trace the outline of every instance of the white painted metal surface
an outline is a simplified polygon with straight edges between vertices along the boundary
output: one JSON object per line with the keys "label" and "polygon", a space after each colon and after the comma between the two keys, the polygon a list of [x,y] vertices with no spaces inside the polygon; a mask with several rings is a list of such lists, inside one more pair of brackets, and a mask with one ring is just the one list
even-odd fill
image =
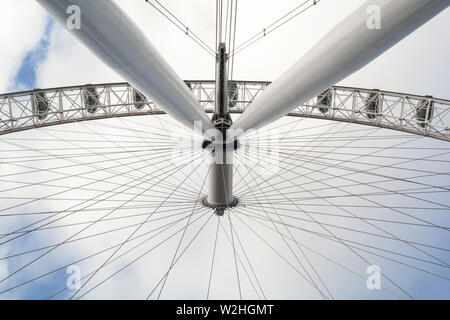
{"label": "white painted metal surface", "polygon": [[149,97],[170,115],[185,125],[194,128],[194,121],[201,121],[203,131],[215,127],[189,89],[130,18],[116,5],[114,1],[106,0],[37,0],[40,4],[60,22],[66,27],[66,19],[71,15],[66,13],[69,6],[76,5],[81,8],[81,29],[68,30],[104,62],[117,72],[141,92]]}
{"label": "white painted metal surface", "polygon": [[[364,66],[431,19],[449,6],[450,0],[368,0],[322,39],[310,50],[257,97],[240,118],[236,120],[231,129],[239,130],[257,129],[285,115],[294,109]],[[379,29],[369,28],[372,16],[378,8],[380,10],[381,24]]]}

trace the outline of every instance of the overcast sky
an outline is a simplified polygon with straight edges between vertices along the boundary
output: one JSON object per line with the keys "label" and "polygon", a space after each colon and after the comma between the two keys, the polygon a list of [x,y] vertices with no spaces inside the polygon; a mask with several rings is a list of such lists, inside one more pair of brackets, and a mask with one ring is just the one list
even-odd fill
{"label": "overcast sky", "polygon": [[[4,46],[0,53],[0,89],[1,93],[30,89],[85,84],[124,81],[78,42],[56,22],[34,0],[1,0],[0,9],[4,14],[0,22],[0,37]],[[450,26],[450,11],[448,9],[360,71],[341,82],[340,85],[404,92],[450,99],[450,42],[447,37]],[[319,4],[240,53],[236,56],[234,78],[238,80],[274,80],[344,17],[361,4],[364,0],[322,0]],[[214,79],[214,61],[190,39],[142,0],[116,0],[118,4],[133,18],[180,76],[185,80]],[[241,43],[299,4],[300,0],[239,0],[236,45]],[[214,0],[160,0],[180,19],[210,45],[214,46],[215,32],[215,13]],[[134,269],[129,283],[140,284],[143,278],[150,283],[145,268]],[[129,292],[123,292],[113,286],[107,288],[96,296],[129,297]],[[289,284],[289,278],[286,274],[287,289],[279,288],[279,297],[297,290],[297,283]],[[438,297],[447,296],[437,282],[432,285]],[[195,278],[179,277],[194,291],[186,293],[195,296],[195,288],[188,282]],[[88,130],[78,124],[65,125],[66,130]],[[421,295],[420,282],[411,282],[412,291]],[[354,289],[339,285],[343,292],[350,294]],[[7,272],[5,265],[0,263],[0,275]],[[158,257],[170,258],[163,250]],[[366,288],[362,287],[359,293],[368,295]],[[20,293],[28,297],[33,297],[29,291]],[[223,265],[226,267],[230,257],[225,257]],[[182,293],[175,290],[171,293],[183,297]],[[145,126],[140,120],[136,120],[136,125]],[[203,251],[199,250],[195,253],[201,256]],[[81,252],[86,249],[75,247]],[[286,275],[280,271],[281,278]],[[74,136],[68,133],[68,139]]]}

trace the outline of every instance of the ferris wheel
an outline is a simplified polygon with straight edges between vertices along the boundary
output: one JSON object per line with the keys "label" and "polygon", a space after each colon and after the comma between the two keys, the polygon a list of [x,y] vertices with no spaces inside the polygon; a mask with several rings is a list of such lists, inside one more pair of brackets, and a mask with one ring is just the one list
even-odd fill
{"label": "ferris wheel", "polygon": [[[82,27],[69,29],[73,35],[128,82],[79,85],[0,94],[0,298],[79,299],[129,298],[146,299],[322,299],[362,298],[383,299],[449,298],[450,288],[450,175],[450,100],[385,90],[336,86],[339,81],[354,73],[450,6],[450,0],[368,0],[339,24],[274,82],[233,80],[234,56],[286,22],[290,15],[319,9],[319,1],[303,1],[295,10],[240,45],[235,45],[237,0],[216,0],[216,41],[212,49],[157,0],[148,2],[216,59],[216,80],[181,80],[133,21],[111,0],[38,0],[50,14],[66,26],[69,7],[82,13]],[[368,8],[384,13],[380,29],[368,25]]]}

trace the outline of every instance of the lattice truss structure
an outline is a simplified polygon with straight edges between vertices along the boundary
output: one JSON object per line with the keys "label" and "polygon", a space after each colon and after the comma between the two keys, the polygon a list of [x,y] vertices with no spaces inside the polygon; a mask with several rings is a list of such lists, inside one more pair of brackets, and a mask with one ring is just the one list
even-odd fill
{"label": "lattice truss structure", "polygon": [[[4,94],[0,96],[0,134],[33,128],[77,121],[137,115],[160,114],[165,113],[158,106],[127,83],[103,84],[65,87]],[[322,93],[315,98],[296,108],[288,115],[293,116],[343,121],[398,130],[427,136],[447,141],[450,140],[450,100],[438,99],[428,96],[422,96],[377,90],[336,86]],[[242,113],[246,108],[271,82],[235,81],[229,84],[229,96],[233,113]],[[206,112],[214,112],[215,81],[185,81]]]}
{"label": "lattice truss structure", "polygon": [[[208,195],[209,151],[202,148],[202,139],[167,115],[156,105],[126,82],[39,90],[1,95],[0,103],[0,271],[0,299],[19,297],[49,299],[116,298],[146,298],[184,298],[186,293],[195,298],[318,298],[329,299],[355,297],[408,299],[442,297],[449,291],[450,267],[449,231],[450,191],[448,118],[449,101],[420,96],[353,88],[333,87],[264,128],[241,138],[239,147],[234,154],[234,194],[240,201],[219,217],[201,201]],[[268,82],[239,82],[230,83],[228,94],[234,119],[268,86]],[[214,111],[215,85],[213,81],[185,81],[203,108],[210,113]],[[366,290],[367,266],[378,265],[382,273],[381,290]],[[82,287],[74,290],[67,286],[67,267],[80,266]],[[418,283],[423,289],[419,294],[413,290]],[[135,271],[149,269],[153,272],[140,274]]]}

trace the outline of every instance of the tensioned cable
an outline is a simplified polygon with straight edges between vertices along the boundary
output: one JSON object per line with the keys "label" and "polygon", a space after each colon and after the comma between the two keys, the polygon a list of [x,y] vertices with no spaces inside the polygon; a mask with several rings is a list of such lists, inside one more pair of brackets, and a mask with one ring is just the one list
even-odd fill
{"label": "tensioned cable", "polygon": [[[301,149],[297,150],[293,153],[289,155],[289,156],[285,158],[288,159],[295,155]],[[339,165],[348,161],[349,160],[343,160],[345,161],[341,161],[335,165]],[[352,160],[353,161],[367,155],[359,155],[358,157]],[[306,162],[303,162],[303,166],[306,163],[313,162],[315,162],[311,159]],[[312,158],[316,160],[322,158],[323,156],[323,155],[319,157],[314,157]],[[384,166],[378,166],[374,169],[378,169],[382,167]],[[392,147],[387,147],[382,149],[385,149],[383,150],[389,149]],[[289,171],[291,171],[286,168],[283,170]],[[362,137],[358,137],[358,140],[362,139],[360,138]],[[363,172],[369,171],[371,170],[366,170]],[[402,143],[398,144],[400,145],[404,144]],[[308,153],[313,151],[309,151],[306,153]],[[376,153],[380,151],[377,151],[373,153]],[[293,163],[288,164],[291,165],[293,165]],[[342,148],[342,146],[338,147],[341,148]],[[430,186],[433,187],[437,187],[435,186]],[[334,151],[336,148],[332,150]],[[408,161],[405,162],[409,162],[409,159]],[[404,162],[399,163],[400,164]],[[381,129],[376,129],[379,130]],[[303,145],[302,148],[304,147]],[[339,176],[342,177],[344,176]],[[411,182],[414,183],[416,182]]]}
{"label": "tensioned cable", "polygon": [[[316,223],[334,238],[335,238],[345,246],[352,252],[366,263],[370,265],[373,265],[368,260],[358,253],[336,236],[333,232],[328,229],[330,228],[325,227],[323,223],[319,223],[315,220]],[[384,277],[388,280],[394,285],[398,288],[410,298],[413,299],[413,298],[406,290],[401,287],[394,281],[384,273],[383,272]],[[350,212],[346,211],[346,212],[351,214]],[[378,227],[377,227],[377,229],[382,229]],[[383,231],[387,233],[386,231],[382,230]]]}
{"label": "tensioned cable", "polygon": [[[146,218],[143,222],[139,224],[137,228],[133,230],[133,231],[128,237],[124,243],[126,242],[134,236],[140,229],[146,222],[147,224],[148,219],[154,215],[179,188],[182,184],[184,184],[189,177],[199,168],[202,163],[201,161],[191,172],[190,174],[185,177],[183,181],[181,181],[175,189],[171,191],[169,195],[164,198],[164,199],[152,213],[146,217]],[[94,273],[91,277],[89,277],[87,281],[83,282],[83,283],[79,289],[72,295],[70,299],[74,298],[79,291],[96,275],[98,271],[102,269],[113,257],[122,247],[123,246],[119,246],[109,257]]]}
{"label": "tensioned cable", "polygon": [[216,14],[215,21],[215,46],[214,50],[217,50],[218,46],[218,13],[219,11],[218,0],[216,0],[215,7]]}
{"label": "tensioned cable", "polygon": [[[181,252],[179,256],[173,261],[173,265],[172,266],[161,278],[155,287],[155,289],[158,288],[161,283],[164,279],[167,279],[168,274],[184,254],[201,232],[211,219],[214,215],[210,215],[208,219],[206,221],[201,227],[195,234],[193,237]],[[146,300],[149,300],[150,297],[153,292],[153,291],[147,296]],[[186,231],[186,226],[183,230],[183,233],[185,229]],[[186,225],[189,226],[189,225],[190,224]]]}
{"label": "tensioned cable", "polygon": [[[352,240],[339,237],[340,240],[358,245],[365,247],[374,249],[388,253],[418,261],[423,262],[445,268],[449,267],[441,264],[439,264],[434,262],[409,255],[384,249],[379,247],[372,246],[364,243],[358,242]],[[332,241],[336,241],[331,236],[316,231],[303,228],[299,226],[289,224],[287,225],[291,227],[297,229],[301,231],[310,233],[317,236],[325,238]],[[252,214],[244,214],[250,218],[259,220],[268,221],[257,213],[258,208],[253,212],[248,209],[241,209],[248,212]],[[435,276],[448,280],[450,279],[443,275],[437,274],[427,270],[422,269],[420,270],[434,275]],[[335,227],[339,228],[338,226],[334,226],[329,224],[320,223],[327,226]],[[273,229],[275,233],[279,231]],[[359,247],[351,246],[356,248],[359,249]],[[294,238],[290,237],[291,241]],[[271,227],[265,226],[269,229]],[[276,223],[282,224],[277,221]],[[240,214],[243,214],[242,211]]]}
{"label": "tensioned cable", "polygon": [[[49,219],[60,214],[66,211],[62,210],[58,212],[58,213],[32,223],[15,231],[20,231],[31,226],[36,225],[36,224]],[[97,200],[98,196],[94,196],[93,198],[89,199],[75,205],[69,208],[70,209],[77,207],[84,203],[92,201],[96,202],[94,204],[105,200],[110,198],[113,196],[109,196],[105,199]],[[50,223],[57,221],[66,217],[67,216],[71,215],[76,212],[81,211],[86,208],[91,207],[93,204],[89,204],[83,208],[79,209],[76,211],[63,216],[45,224],[38,227],[38,229]],[[32,229],[23,234],[20,235],[7,240],[1,243],[0,244],[1,245],[14,239],[33,231],[36,229]],[[171,173],[178,171],[181,167],[176,167],[168,171]],[[150,177],[147,181],[151,180],[157,177],[161,176],[161,173],[156,176]],[[125,185],[119,185],[119,187],[113,188],[114,191],[125,186]],[[139,183],[135,184],[137,185],[141,184],[147,180],[142,181],[138,180]],[[100,196],[105,195],[109,192],[107,191]],[[168,172],[166,170],[163,174]],[[129,187],[130,190],[133,187]],[[126,185],[128,188],[128,183]],[[4,237],[3,235],[0,239]],[[35,201],[30,201],[33,202]]]}
{"label": "tensioned cable", "polygon": [[[115,210],[110,211],[105,215],[104,215],[100,218],[99,219],[73,234],[68,238],[62,242],[57,246],[47,251],[36,258],[17,269],[0,280],[0,284],[1,283],[3,282],[24,269],[35,262],[65,243],[89,228],[93,225],[107,217],[116,211],[118,209],[113,209]],[[28,234],[28,232],[18,236],[15,237],[11,239],[13,239],[17,238],[26,234]],[[128,203],[131,200],[127,200],[124,204]],[[179,167],[174,168],[179,170]],[[73,213],[68,214],[72,216]],[[128,187],[131,188],[133,187]]]}
{"label": "tensioned cable", "polygon": [[217,50],[220,42],[222,41],[222,20],[223,4],[223,0],[216,0],[216,6],[217,8],[216,13],[217,11],[216,20],[216,45],[215,50]]}
{"label": "tensioned cable", "polygon": [[[154,0],[162,9],[159,8],[149,0],[144,1],[149,4],[153,7],[168,20],[184,33],[200,46],[204,50],[209,54],[215,57],[214,51],[200,38],[190,29],[173,14],[162,4],[158,0]],[[163,10],[169,14],[165,14],[162,10]]]}
{"label": "tensioned cable", "polygon": [[[446,190],[436,191],[433,192],[440,192],[445,193],[450,191],[450,186],[426,186],[428,187],[417,188],[411,189],[397,190],[397,192],[411,191],[427,189],[438,189],[443,188]],[[394,181],[396,180],[395,176],[394,178],[391,177],[387,179],[379,180],[372,182],[365,183],[370,186],[382,183]],[[407,178],[410,180],[414,180],[415,179],[431,177],[441,175],[441,172],[436,174],[432,174],[420,175]],[[312,191],[317,191],[332,190],[335,188],[323,187],[318,188],[310,190]],[[342,178],[354,174],[355,170],[351,172],[343,175],[336,175],[335,178]],[[341,188],[353,187],[361,184],[359,183],[355,183],[353,184],[346,184],[341,186]],[[315,183],[314,179],[313,181],[304,183],[304,186]],[[313,171],[311,169],[311,173],[306,174],[302,176],[308,177]],[[374,169],[379,169],[380,167],[375,168],[366,170],[366,171],[370,171]],[[287,188],[285,187],[280,187],[280,191]],[[248,191],[242,194],[247,196]],[[444,174],[448,176],[448,173]],[[389,192],[393,192],[392,190]]]}
{"label": "tensioned cable", "polygon": [[207,293],[206,298],[206,300],[209,300],[211,284],[212,282],[213,270],[216,253],[217,247],[217,243],[219,232],[219,224],[220,220],[218,216],[217,220],[217,224],[215,233],[214,244],[213,249],[212,258],[209,276]]}
{"label": "tensioned cable", "polygon": [[[438,266],[444,268],[450,268],[448,265],[446,265],[432,261],[410,255],[404,254],[383,248],[359,242],[341,237],[342,240],[359,245],[385,252],[400,256],[406,257],[417,261],[424,262],[428,264]],[[242,215],[244,211],[249,212],[248,216],[251,217],[257,218],[257,219],[270,222],[268,218],[266,218],[256,212],[261,210],[256,205],[255,208],[252,208],[253,211],[246,207],[240,208]],[[325,236],[325,235],[316,231],[311,230],[283,222],[275,221],[278,224],[284,224],[287,226],[306,232],[310,232],[320,236]],[[282,215],[292,219],[306,222],[315,223],[312,221],[294,216],[288,215]],[[338,229],[346,229],[338,225],[329,224],[325,223],[325,225]],[[365,233],[356,229],[347,228],[348,231],[356,232]],[[371,234],[366,232],[365,234],[376,237],[384,237],[376,234]],[[445,250],[445,248],[433,248],[435,249],[444,251],[448,252],[450,250]],[[298,211],[289,210],[288,212],[296,213]],[[272,214],[277,214],[274,212],[269,212]]]}
{"label": "tensioned cable", "polygon": [[[261,285],[260,281],[257,276],[254,268],[250,260],[238,235],[234,227],[232,231],[233,231],[240,246],[241,250],[242,251],[247,262],[255,279],[265,301],[267,298]],[[258,297],[260,297],[255,287],[254,288],[255,292],[257,293]],[[242,261],[241,263],[243,266],[245,266],[244,265]],[[244,271],[246,269],[243,267]],[[252,285],[253,287],[253,283],[252,281]],[[227,238],[229,238],[228,235]]]}
{"label": "tensioned cable", "polygon": [[[376,253],[353,245],[348,245],[348,246],[367,253],[390,260],[390,261],[398,263],[429,274],[445,280],[449,280],[448,278],[442,275],[423,269],[410,264],[405,263]],[[293,227],[305,231],[325,239],[336,242],[340,241],[355,242],[351,241],[339,238],[333,239],[333,237],[309,230],[305,230],[301,228]],[[278,231],[270,227],[257,221],[257,217],[244,214],[246,216],[265,227],[271,230],[275,233]],[[290,236],[289,240],[296,242],[299,242]],[[242,212],[239,213],[242,214]]]}
{"label": "tensioned cable", "polygon": [[[161,288],[158,294],[157,300],[158,299],[159,300],[170,272],[174,266],[175,262],[175,260],[187,231],[191,217],[197,205],[197,202],[193,207],[189,218],[185,228],[181,236],[174,254],[167,272],[164,276]],[[201,187],[198,193],[197,200],[198,201],[200,200],[201,194],[206,183],[208,175],[211,169],[211,165],[210,165],[206,174],[205,179],[204,179]],[[148,300],[155,290],[159,285],[159,282],[158,284],[150,293],[147,297],[146,300]]]}
{"label": "tensioned cable", "polygon": [[[302,275],[305,279],[307,281],[319,292],[321,296],[325,299],[327,298],[314,281],[302,262],[301,263],[300,259],[291,247],[284,237],[280,231],[279,233],[280,235],[284,243],[285,243],[289,250],[295,258],[306,274],[306,276]],[[261,205],[260,206],[267,217],[274,227],[274,228],[278,230],[278,229],[268,214],[265,207]],[[247,186],[250,191],[254,194],[253,189],[249,187],[247,182],[243,176],[237,171],[239,174],[242,180]],[[274,207],[270,204],[273,210],[276,211]],[[304,256],[304,251],[300,249],[300,250]],[[256,199],[257,202],[260,203],[259,199]],[[286,228],[288,232],[292,235],[288,229]],[[282,219],[278,216],[280,220]],[[309,262],[307,258],[305,259]],[[244,166],[246,166],[244,162]],[[264,197],[266,197],[264,193]],[[258,187],[260,187],[259,184]]]}
{"label": "tensioned cable", "polygon": [[231,238],[231,243],[233,251],[234,260],[236,277],[238,287],[239,297],[241,301],[243,299],[242,295],[241,282],[239,274],[239,270],[238,266],[237,261],[236,249],[234,241],[234,236],[233,227],[231,219],[230,210],[228,210],[228,217],[230,230]]}
{"label": "tensioned cable", "polygon": [[[77,300],[78,300],[104,283],[114,277],[114,276],[130,266],[160,246],[165,243],[173,237],[184,230],[184,226],[179,229],[174,233],[164,239],[141,255],[134,259],[130,262],[100,282],[98,283],[78,297]],[[147,239],[108,262],[110,264],[135,249],[139,246],[146,243],[146,242],[151,239]],[[68,289],[66,285],[65,287],[54,294],[47,299],[49,300],[55,297]],[[189,223],[191,225],[198,221],[206,215],[206,213],[202,213],[199,217]],[[93,273],[93,271],[77,281],[78,283],[82,281]],[[205,222],[207,222],[211,219],[212,215],[210,215],[209,219]],[[203,210],[207,210],[204,207]],[[161,232],[163,232],[168,229],[166,229]],[[199,213],[198,211],[195,215]],[[203,226],[207,224],[205,223]]]}
{"label": "tensioned cable", "polygon": [[[411,216],[402,211],[400,211],[395,208],[391,206],[390,205],[389,209],[393,210],[403,215],[405,215],[426,223],[431,224],[432,226],[440,228],[440,226],[435,226],[437,225],[432,224],[428,221],[414,217]],[[367,199],[357,194],[352,194],[352,196],[359,197],[360,197],[365,200],[386,208],[386,206],[372,200]],[[318,197],[314,193],[314,197],[311,198],[315,199],[317,198],[320,199],[329,199],[329,197]],[[398,192],[381,188],[380,187],[381,190],[392,193],[396,193],[397,194]],[[348,191],[342,190],[338,187],[334,187],[344,192],[348,195]],[[320,180],[321,183],[326,185],[330,188],[332,187],[322,181],[324,180]],[[283,178],[286,182],[288,182],[292,183],[291,179],[287,179]],[[418,198],[418,200],[428,202],[428,200]],[[313,192],[310,190],[305,188],[305,192]],[[405,196],[410,197],[410,195],[403,194],[399,194]],[[319,182],[319,180],[317,180],[311,179],[315,182]],[[355,182],[355,180],[348,179],[351,181]],[[442,204],[435,203],[437,204],[442,206]],[[309,169],[313,172],[315,170]],[[277,204],[280,201],[276,201]],[[283,195],[286,196],[285,192]],[[289,198],[291,200],[295,200],[290,198]],[[310,205],[314,205],[312,204],[307,204]],[[294,174],[296,174],[295,171]],[[304,186],[301,187],[304,188]],[[246,198],[248,197],[247,195]]]}
{"label": "tensioned cable", "polygon": [[[85,163],[81,163],[81,165],[85,165],[90,166],[90,164]],[[115,161],[120,159],[118,159],[111,159],[109,160],[117,162]],[[139,177],[132,177],[135,179],[139,179]],[[53,155],[52,156],[60,158],[59,156]],[[17,166],[17,163],[13,164],[13,165]],[[52,168],[54,169],[50,170],[51,171],[52,171],[57,168]],[[99,169],[104,169],[102,168],[96,168]],[[118,163],[120,164],[118,165],[124,165],[122,164]],[[1,190],[4,191],[8,191],[6,190]],[[108,169],[112,169],[111,167]],[[58,173],[56,174],[60,174],[62,173]],[[81,146],[76,146],[79,147]],[[35,151],[37,150],[32,150]],[[36,170],[39,171],[41,170]],[[88,179],[91,180],[93,179]],[[32,183],[35,184],[37,183]],[[12,189],[7,189],[10,190]],[[37,151],[39,151],[38,149]],[[31,166],[30,168],[32,168]],[[106,170],[108,170],[107,168]],[[57,180],[59,180],[58,178]],[[55,181],[54,179],[53,181]]]}
{"label": "tensioned cable", "polygon": [[[244,262],[241,258],[238,252],[236,252],[236,256],[237,260],[242,267],[242,268],[250,283],[252,287],[259,299],[261,299],[259,294],[253,281],[245,266]],[[221,220],[218,219],[220,226],[230,245],[231,246],[233,246],[230,234],[229,236]],[[237,235],[235,228],[233,228],[233,232],[236,237]],[[245,256],[246,256],[245,252],[242,250]],[[237,286],[240,286],[239,282]],[[252,269],[251,265],[250,268]]]}
{"label": "tensioned cable", "polygon": [[[35,185],[39,185],[40,183],[53,182],[64,179],[71,176],[77,176],[77,174],[70,175],[65,175],[62,177],[54,179],[50,179],[45,181],[35,182],[31,184]],[[132,168],[132,169],[126,172],[117,172],[113,171],[112,173],[115,175],[126,176],[124,175],[128,173],[136,170],[136,168]],[[86,178],[87,180],[94,181],[86,185],[83,185],[83,187],[93,183],[100,182],[97,179],[87,178],[83,176],[83,178]],[[16,187],[14,188],[10,188],[1,190],[0,192],[4,192],[14,190],[21,187]],[[30,172],[38,172],[43,170],[51,172],[52,170],[41,169],[41,170],[35,170]],[[136,180],[136,179],[140,180],[140,177],[130,176],[131,179]],[[145,162],[149,160],[148,158],[143,160],[137,161],[134,163],[141,162]],[[109,170],[98,167],[91,172],[94,172],[99,169],[104,170]],[[0,210],[0,212],[13,208],[11,207],[8,208],[4,208]],[[157,163],[164,163],[167,159],[162,159],[164,160],[156,162]],[[22,166],[15,164],[13,165],[17,166],[31,168],[33,168],[28,166]],[[73,165],[68,166],[58,167],[63,168],[72,167]],[[161,158],[161,155],[157,155],[156,159]],[[148,166],[148,164],[144,164],[141,168]],[[84,163],[81,165],[85,165],[89,166],[90,165]],[[101,181],[106,181],[104,177]],[[119,164],[118,166],[123,166],[123,164]],[[112,176],[106,179],[116,177]],[[114,167],[110,167],[111,170]],[[111,182],[110,182],[112,184],[116,184]]]}
{"label": "tensioned cable", "polygon": [[226,6],[225,23],[225,31],[224,42],[227,43],[227,39],[229,35],[228,34],[228,28],[229,22],[228,24],[229,18],[229,14],[231,11],[229,7],[230,7],[230,1],[232,7],[232,0],[227,0],[226,2]]}
{"label": "tensioned cable", "polygon": [[[127,229],[131,228],[140,224],[141,223],[134,223],[125,225],[112,229],[110,229],[85,236],[76,238],[69,241],[66,243],[72,243],[85,240],[104,235]],[[144,224],[149,225],[155,221],[161,221],[165,219],[169,219],[179,215],[183,215],[186,210],[190,208],[191,204],[178,205],[176,208],[170,207],[170,209],[166,210],[165,213],[171,213],[171,214],[163,216],[165,217],[153,218]],[[0,260],[5,260],[20,256],[25,255],[36,252],[51,248],[56,246],[60,243],[53,243],[40,247],[25,251],[9,253],[7,256],[0,257]],[[151,215],[153,211],[151,212],[143,213],[138,215],[144,216]],[[138,236],[132,239],[136,239],[142,236]],[[182,212],[177,213],[173,213],[179,211],[182,210]],[[112,220],[117,218],[109,218]],[[134,215],[130,217],[137,216]]]}
{"label": "tensioned cable", "polygon": [[[331,126],[325,131],[315,137],[311,142],[313,142],[320,137],[325,134],[329,132],[333,129],[339,126],[339,124],[334,124]],[[302,146],[293,153],[291,154],[293,155],[298,152],[302,151],[305,147],[306,146],[311,143],[309,143],[307,144]],[[235,187],[236,192],[240,191],[239,190],[237,187],[242,180],[238,182]],[[248,174],[249,176],[249,172],[248,172],[244,175],[245,178]],[[342,130],[343,130],[343,128],[339,129]],[[265,180],[269,180],[269,177],[268,179]],[[287,132],[286,135],[288,134]]]}
{"label": "tensioned cable", "polygon": [[[168,209],[166,210],[160,210],[160,212],[165,213],[172,213],[178,210],[192,206],[193,202],[180,203],[173,205],[167,205]],[[118,228],[85,237],[73,239],[68,242],[74,242],[83,239],[103,234],[128,228],[139,225],[141,223],[134,223],[130,225],[125,225]],[[83,225],[92,223],[95,220],[86,221],[61,225],[53,226],[39,229],[38,231],[63,228],[78,225]],[[143,213],[128,215],[129,216],[112,217],[107,219],[103,219],[102,222],[105,222],[117,220],[123,220],[142,216],[146,216],[153,213],[153,211],[150,213]],[[0,260],[2,260],[32,252],[38,251],[58,245],[56,244],[52,244],[54,245],[49,245],[28,251],[24,251],[20,253],[15,253],[8,256],[0,257]],[[155,218],[144,223],[146,224],[155,221],[166,219],[180,214],[171,214],[163,217]],[[111,207],[109,208],[102,209],[102,211],[107,210],[111,210],[115,208]],[[141,209],[151,209],[146,206],[145,207],[141,207]]]}
{"label": "tensioned cable", "polygon": [[[406,213],[403,212],[398,212],[404,214]],[[392,208],[390,209],[394,209],[396,208]],[[413,218],[418,219],[416,217]],[[246,197],[248,197],[247,195]],[[422,198],[421,200],[423,200]],[[396,209],[395,211],[397,211]],[[429,223],[428,221],[427,223]]]}

